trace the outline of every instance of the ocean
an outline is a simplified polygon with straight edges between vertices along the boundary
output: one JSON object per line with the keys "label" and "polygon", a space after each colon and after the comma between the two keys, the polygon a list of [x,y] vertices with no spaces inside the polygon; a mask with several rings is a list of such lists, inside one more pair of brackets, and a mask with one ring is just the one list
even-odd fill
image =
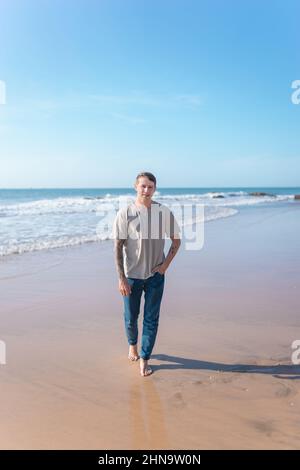
{"label": "ocean", "polygon": [[[83,188],[81,189],[0,189],[0,257],[4,257],[39,250],[46,250],[77,245],[92,242],[104,242],[110,238],[113,220],[120,205],[134,200],[135,192],[133,188]],[[240,211],[250,210],[267,205],[274,207],[300,203],[294,200],[294,194],[300,194],[300,188],[242,188],[159,188],[154,195],[153,199],[166,205],[173,211],[176,217],[182,207],[203,207],[204,218],[197,218],[197,211],[189,211],[190,217],[183,218],[180,225],[205,222],[210,223],[221,218],[238,216]],[[264,196],[250,195],[255,192],[265,192]]]}

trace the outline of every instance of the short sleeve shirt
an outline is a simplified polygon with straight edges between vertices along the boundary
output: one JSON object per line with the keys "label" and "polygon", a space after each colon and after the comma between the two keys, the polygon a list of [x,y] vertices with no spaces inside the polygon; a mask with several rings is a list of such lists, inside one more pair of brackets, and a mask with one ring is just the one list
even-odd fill
{"label": "short sleeve shirt", "polygon": [[152,276],[152,272],[153,268],[163,263],[165,258],[164,249],[166,237],[180,238],[180,228],[171,210],[166,206],[155,201],[152,201],[151,207],[139,206],[133,203],[119,210],[115,219],[113,229],[113,239],[124,239],[125,241],[123,248],[124,260],[124,270],[126,277],[141,279],[146,279]]}

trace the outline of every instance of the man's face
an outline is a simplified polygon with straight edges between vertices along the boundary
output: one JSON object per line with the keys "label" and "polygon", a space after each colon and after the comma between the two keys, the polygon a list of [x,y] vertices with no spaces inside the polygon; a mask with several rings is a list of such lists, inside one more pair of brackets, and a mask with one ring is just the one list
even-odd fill
{"label": "man's face", "polygon": [[156,189],[154,182],[153,182],[146,177],[140,177],[135,185],[135,188],[137,192],[137,196],[142,200],[147,201],[151,200],[152,197]]}

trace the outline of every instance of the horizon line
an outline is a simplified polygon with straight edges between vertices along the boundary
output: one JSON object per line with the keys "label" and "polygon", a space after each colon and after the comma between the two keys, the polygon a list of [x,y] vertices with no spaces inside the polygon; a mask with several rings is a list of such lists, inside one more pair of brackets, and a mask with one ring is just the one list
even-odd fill
{"label": "horizon line", "polygon": [[[252,188],[262,188],[266,189],[271,188],[276,188],[289,189],[300,188],[300,183],[299,186],[279,186],[275,185],[269,186],[260,185],[258,186],[254,185],[248,186],[212,186],[214,185],[208,186],[160,186],[156,189],[213,189],[211,188],[220,189],[230,189],[243,188],[247,189]],[[57,187],[53,186],[45,187],[38,187],[30,186],[28,187],[0,187],[0,191],[3,190],[46,190],[53,189],[57,190],[62,189],[87,189],[89,190],[94,189],[98,190],[99,189],[119,189],[134,190],[134,187],[124,187],[118,186],[100,187],[87,187],[81,186],[75,187],[61,186]]]}

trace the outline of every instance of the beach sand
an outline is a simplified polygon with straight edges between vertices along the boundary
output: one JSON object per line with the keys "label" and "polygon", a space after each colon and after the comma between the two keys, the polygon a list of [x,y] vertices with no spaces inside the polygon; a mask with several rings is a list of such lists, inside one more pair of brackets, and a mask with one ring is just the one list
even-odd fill
{"label": "beach sand", "polygon": [[145,379],[139,375],[139,363],[130,363],[127,358],[128,348],[124,330],[122,300],[118,290],[111,241],[83,245],[78,247],[17,255],[0,260],[0,339],[6,343],[6,365],[0,365],[0,449],[300,449],[299,431],[300,413],[300,365],[292,365],[291,358],[293,341],[300,338],[300,202],[280,207],[258,207],[246,209],[235,216],[206,224],[204,248],[199,251],[185,251],[184,245],[167,272],[158,336],[150,363],[155,373]]}

